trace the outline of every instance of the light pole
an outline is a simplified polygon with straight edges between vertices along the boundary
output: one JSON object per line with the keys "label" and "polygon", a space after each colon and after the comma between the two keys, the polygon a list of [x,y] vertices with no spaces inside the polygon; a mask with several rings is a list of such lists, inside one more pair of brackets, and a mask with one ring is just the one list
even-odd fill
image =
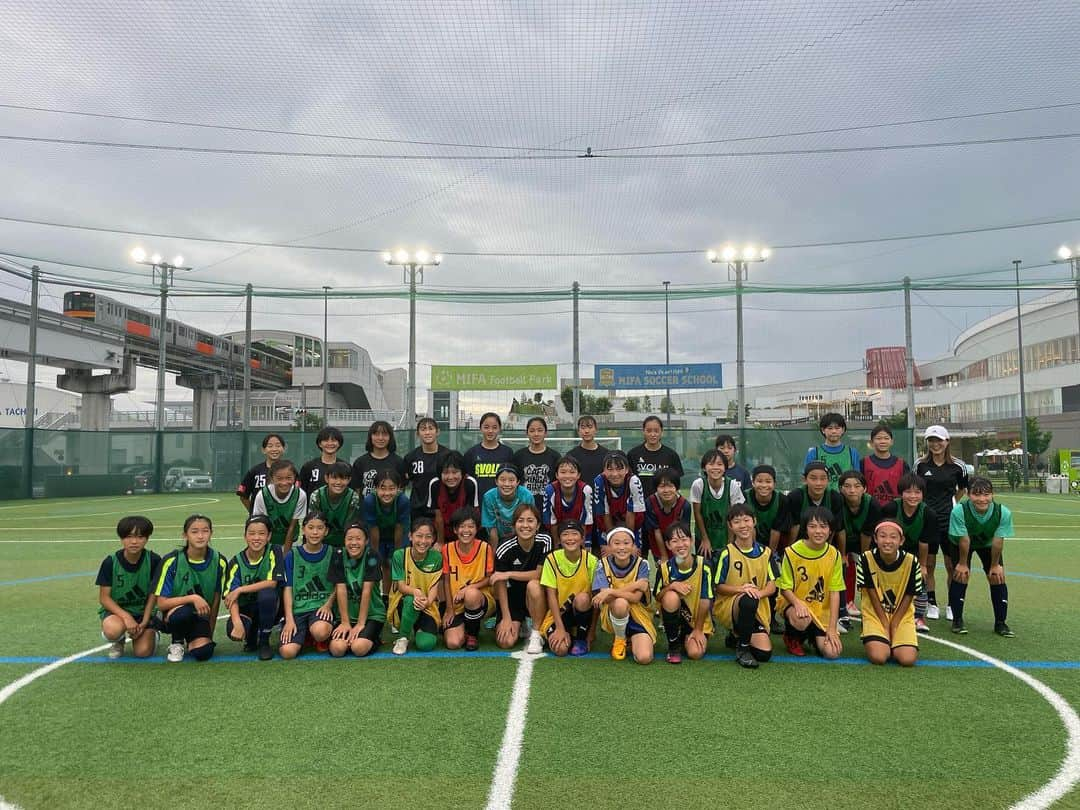
{"label": "light pole", "polygon": [[323,408],[323,419],[324,427],[329,426],[328,409],[328,368],[329,360],[328,337],[328,293],[331,287],[327,286],[323,286],[324,296],[324,325],[322,355],[322,365],[323,373],[322,386]]}
{"label": "light pole", "polygon": [[[1077,301],[1077,313],[1078,341],[1080,341],[1080,245],[1072,249],[1067,246],[1063,245],[1058,250],[1058,259],[1053,263],[1067,263],[1071,265],[1073,279],[1076,287]],[[1080,363],[1080,343],[1078,343],[1076,360]]]}
{"label": "light pole", "polygon": [[737,357],[736,361],[737,383],[737,410],[736,427],[740,432],[744,429],[745,417],[744,351],[743,330],[742,287],[748,272],[748,264],[752,262],[763,262],[771,256],[771,250],[766,247],[758,249],[754,244],[747,244],[740,249],[733,245],[727,243],[719,251],[708,250],[706,256],[711,263],[726,263],[728,270],[728,277],[735,282],[736,301]]}
{"label": "light pole", "polygon": [[[670,281],[663,281],[665,301],[665,364],[670,365],[669,319],[669,291]],[[669,386],[666,390],[667,416],[668,426],[670,427],[672,404],[670,398],[671,390]]]}
{"label": "light pole", "polygon": [[148,257],[145,250],[137,246],[131,253],[131,257],[136,263],[152,267],[152,283],[158,283],[160,291],[160,307],[157,382],[156,425],[159,435],[165,428],[165,410],[164,406],[167,342],[166,328],[168,289],[174,282],[174,274],[176,270],[186,271],[192,268],[183,264],[183,257],[178,255],[170,262],[163,261],[161,254],[156,253]]}
{"label": "light pole", "polygon": [[1020,422],[1020,436],[1021,440],[1023,481],[1026,486],[1029,482],[1025,393],[1025,380],[1024,351],[1022,333],[1021,302],[1020,295],[1020,267],[1022,260],[1013,260],[1016,282],[1016,303],[1017,325],[1018,354],[1019,388]]}
{"label": "light pole", "polygon": [[382,260],[389,266],[401,266],[403,270],[403,280],[409,284],[410,318],[408,379],[406,403],[406,415],[410,425],[415,417],[416,375],[416,286],[423,283],[425,266],[439,266],[443,260],[441,254],[433,254],[422,248],[411,252],[405,249],[382,253]]}

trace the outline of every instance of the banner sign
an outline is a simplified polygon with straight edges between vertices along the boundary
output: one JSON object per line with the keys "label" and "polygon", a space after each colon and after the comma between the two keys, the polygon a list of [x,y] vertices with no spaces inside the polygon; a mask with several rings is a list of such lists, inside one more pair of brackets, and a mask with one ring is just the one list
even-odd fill
{"label": "banner sign", "polygon": [[605,365],[597,364],[594,369],[594,384],[597,389],[722,389],[722,365],[718,363],[698,363],[694,364],[664,365]]}
{"label": "banner sign", "polygon": [[431,367],[430,390],[474,391],[497,390],[508,390],[533,392],[540,390],[555,390],[557,386],[557,366],[553,364],[537,365],[489,366],[459,366],[435,365]]}

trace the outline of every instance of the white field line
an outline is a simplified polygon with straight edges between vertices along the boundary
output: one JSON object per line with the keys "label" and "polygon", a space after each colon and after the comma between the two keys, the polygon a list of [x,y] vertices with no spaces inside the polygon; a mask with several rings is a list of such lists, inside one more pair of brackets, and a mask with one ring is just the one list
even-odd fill
{"label": "white field line", "polygon": [[[147,512],[165,511],[193,506],[197,506],[221,502],[221,498],[203,498],[198,501],[149,508],[138,510],[139,514]],[[117,510],[108,512],[88,513],[75,513],[57,516],[61,519],[68,519],[98,516],[105,516],[121,514],[126,514],[132,510]],[[1,521],[12,521],[45,517],[41,515],[26,515],[14,517],[1,517]]]}
{"label": "white field line", "polygon": [[533,667],[536,659],[543,656],[531,656],[518,651],[511,656],[518,659],[518,666],[507,716],[505,729],[486,805],[487,810],[509,810],[512,804],[516,778],[521,756]]}
{"label": "white field line", "polygon": [[[55,544],[100,543],[117,543],[118,539],[114,536],[105,538],[51,539],[0,539],[0,544]],[[216,536],[212,538],[214,542],[243,540],[243,536]],[[181,543],[180,538],[152,538],[151,542],[156,539],[179,547]]]}

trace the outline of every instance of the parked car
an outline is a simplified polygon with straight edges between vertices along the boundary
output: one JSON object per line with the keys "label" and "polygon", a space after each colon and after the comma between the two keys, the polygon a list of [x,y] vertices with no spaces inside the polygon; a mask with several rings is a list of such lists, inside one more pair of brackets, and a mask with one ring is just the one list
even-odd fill
{"label": "parked car", "polygon": [[211,490],[213,486],[212,476],[207,472],[191,467],[174,467],[167,470],[164,480],[164,490]]}

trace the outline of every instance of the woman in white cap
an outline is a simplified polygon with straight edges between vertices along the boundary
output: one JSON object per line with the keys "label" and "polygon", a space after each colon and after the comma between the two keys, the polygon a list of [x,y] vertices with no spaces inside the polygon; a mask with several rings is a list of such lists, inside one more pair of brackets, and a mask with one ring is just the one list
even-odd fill
{"label": "woman in white cap", "polygon": [[[949,536],[949,519],[953,506],[965,496],[968,485],[968,476],[964,464],[952,456],[949,447],[950,435],[943,425],[932,425],[925,429],[926,454],[917,461],[915,473],[926,484],[925,501],[938,519],[937,540],[928,544],[926,587],[928,600],[927,619],[940,619],[940,613],[936,599],[934,574],[937,554],[940,546],[947,571],[947,583],[952,577],[952,559],[948,552]],[[946,619],[952,620],[951,610],[946,607]]]}

